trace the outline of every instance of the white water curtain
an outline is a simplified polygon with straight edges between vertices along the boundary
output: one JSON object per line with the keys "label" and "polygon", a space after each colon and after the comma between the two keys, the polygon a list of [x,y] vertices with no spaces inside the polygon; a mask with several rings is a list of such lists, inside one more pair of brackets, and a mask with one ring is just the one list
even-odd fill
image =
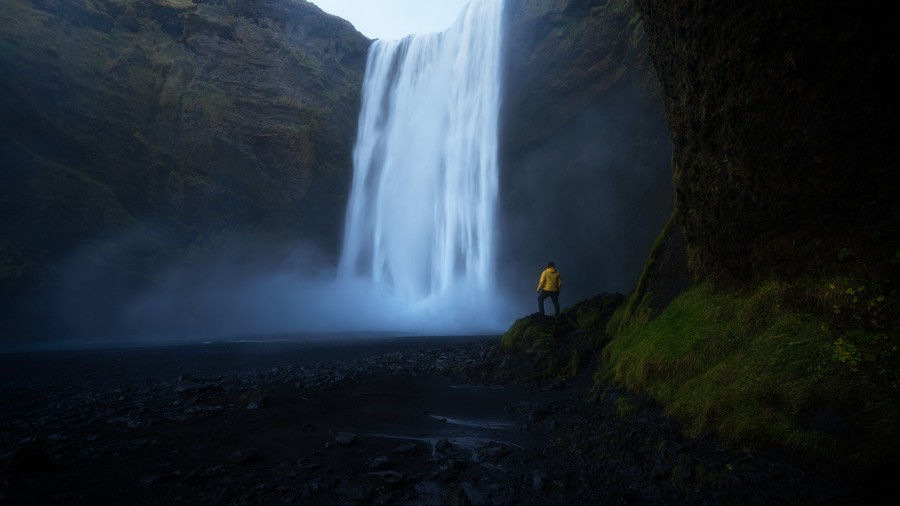
{"label": "white water curtain", "polygon": [[400,302],[439,305],[464,297],[470,305],[490,296],[495,287],[495,229],[498,186],[497,152],[503,0],[473,0],[464,10],[454,26],[441,33],[409,36],[399,41],[375,41],[369,51],[354,159],[354,176],[348,208],[340,269],[340,277],[371,279]]}

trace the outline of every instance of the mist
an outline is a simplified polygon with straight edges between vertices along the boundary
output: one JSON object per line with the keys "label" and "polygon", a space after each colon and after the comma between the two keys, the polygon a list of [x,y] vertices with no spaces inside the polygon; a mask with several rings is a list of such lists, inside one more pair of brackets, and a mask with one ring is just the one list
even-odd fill
{"label": "mist", "polygon": [[286,338],[303,333],[364,335],[369,334],[450,335],[493,334],[505,330],[512,312],[499,298],[485,307],[483,301],[467,292],[452,292],[411,302],[400,297],[388,287],[368,279],[338,276],[336,267],[314,243],[272,243],[258,237],[247,236],[221,240],[219,247],[190,261],[154,268],[142,264],[137,252],[146,247],[146,236],[130,231],[77,251],[62,266],[53,314],[57,315],[57,327],[65,330],[62,343],[65,347],[118,345],[137,346],[188,343],[226,339],[263,339]]}
{"label": "mist", "polygon": [[501,237],[500,258],[501,283],[509,293],[513,304],[537,307],[531,299],[540,273],[549,261],[555,262],[563,280],[561,303],[564,307],[600,293],[629,293],[636,284],[654,241],[672,212],[674,201],[670,164],[671,150],[664,118],[661,114],[656,122],[649,121],[642,97],[626,93],[585,108],[555,130],[526,145],[506,143],[502,160],[499,223]]}

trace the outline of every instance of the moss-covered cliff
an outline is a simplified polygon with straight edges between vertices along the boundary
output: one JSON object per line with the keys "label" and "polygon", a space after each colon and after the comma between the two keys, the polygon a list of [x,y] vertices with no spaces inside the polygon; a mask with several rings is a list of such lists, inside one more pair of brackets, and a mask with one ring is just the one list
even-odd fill
{"label": "moss-covered cliff", "polygon": [[[610,381],[653,396],[692,434],[715,433],[722,441],[744,448],[776,446],[873,481],[894,469],[900,455],[895,429],[900,425],[900,208],[894,173],[897,98],[887,76],[898,60],[891,33],[899,10],[893,6],[877,13],[843,1],[825,6],[811,2],[742,2],[637,0],[606,3],[636,10],[661,88],[671,142],[676,210],[649,253],[641,278],[600,336],[593,328],[566,328],[566,339],[578,340],[589,330],[587,344],[604,345],[596,384]],[[524,318],[511,328],[504,341],[508,349],[542,353],[539,324]],[[581,53],[589,54],[597,43],[575,36]],[[624,40],[631,32],[613,23],[609,29]],[[603,85],[602,73],[578,89]],[[576,321],[570,313],[563,313],[567,325]]]}
{"label": "moss-covered cliff", "polygon": [[663,92],[672,139],[674,174],[679,215],[684,226],[696,274],[726,283],[759,280],[773,276],[786,279],[850,273],[883,281],[898,278],[900,204],[896,187],[896,123],[898,98],[887,75],[898,63],[892,32],[899,10],[892,6],[884,12],[869,12],[848,1],[823,5],[809,1],[715,2],[637,0]]}
{"label": "moss-covered cliff", "polygon": [[[888,469],[900,456],[894,433],[900,421],[900,355],[897,344],[900,337],[900,199],[896,198],[894,170],[897,98],[884,76],[898,58],[890,33],[898,8],[876,15],[846,3],[826,7],[810,2],[671,2],[636,0],[663,93],[672,140],[676,212],[654,249],[639,285],[607,329],[614,337],[604,351],[604,377],[653,394],[695,434],[711,429],[725,439],[740,444],[774,444],[807,455],[823,456],[870,471]],[[688,287],[669,265],[688,265],[695,285],[670,302],[671,296]]]}
{"label": "moss-covered cliff", "polygon": [[[183,260],[220,246],[223,237],[234,235],[249,237],[311,238],[328,253],[336,251],[352,170],[351,156],[368,40],[344,22],[301,0],[250,1],[182,0],[96,0],[84,2],[4,0],[0,12],[0,210],[0,283],[4,308],[0,329],[16,317],[25,323],[44,320],[24,312],[32,306],[39,316],[46,311],[63,262],[74,252],[89,249],[100,269],[135,279],[171,259]],[[105,255],[96,251],[115,243],[125,254]]]}

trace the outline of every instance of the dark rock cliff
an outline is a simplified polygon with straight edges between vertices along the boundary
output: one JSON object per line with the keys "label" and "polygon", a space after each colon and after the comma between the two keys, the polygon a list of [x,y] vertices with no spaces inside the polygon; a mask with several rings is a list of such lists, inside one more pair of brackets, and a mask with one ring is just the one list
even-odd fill
{"label": "dark rock cliff", "polygon": [[524,295],[533,290],[537,275],[549,259],[556,262],[565,278],[564,306],[603,291],[627,292],[634,286],[654,240],[671,213],[674,199],[671,181],[671,150],[661,95],[649,56],[643,25],[630,1],[562,0],[553,2],[527,1],[507,3],[507,59],[501,121],[501,233],[503,237],[502,268],[518,276],[504,282]]}
{"label": "dark rock cliff", "polygon": [[[893,34],[900,8],[893,5],[870,10],[849,2],[773,1],[745,2],[636,0],[662,91],[672,141],[676,212],[655,245],[637,287],[607,327],[613,338],[603,351],[606,362],[600,374],[635,391],[651,392],[691,433],[709,431],[733,445],[773,445],[836,468],[864,498],[895,473],[900,450],[892,434],[900,420],[898,338],[900,334],[900,204],[896,174],[898,98],[891,80],[899,58]],[[684,285],[685,261],[694,287]]]}
{"label": "dark rock cliff", "polygon": [[[0,328],[15,319],[35,321],[28,308],[43,314],[73,252],[90,268],[118,277],[120,283],[146,282],[147,270],[173,260],[184,261],[223,247],[229,237],[284,239],[308,237],[327,253],[336,251],[352,170],[351,156],[368,40],[343,21],[302,0],[98,0],[87,2],[5,0],[0,15],[0,227],[0,283],[4,308]],[[78,290],[94,291],[90,281]]]}
{"label": "dark rock cliff", "polygon": [[740,2],[636,0],[663,93],[672,140],[678,217],[684,226],[692,268],[698,276],[727,286],[775,278],[788,280],[838,275],[854,276],[884,284],[897,283],[900,249],[900,200],[897,196],[897,92],[890,76],[899,63],[894,31],[900,9],[895,5],[871,11],[851,2],[773,1]]}

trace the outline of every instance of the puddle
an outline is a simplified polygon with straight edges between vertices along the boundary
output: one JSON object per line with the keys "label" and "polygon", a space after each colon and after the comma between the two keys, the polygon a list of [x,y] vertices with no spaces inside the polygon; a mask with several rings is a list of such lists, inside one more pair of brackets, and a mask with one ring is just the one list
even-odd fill
{"label": "puddle", "polygon": [[432,418],[442,422],[467,427],[489,429],[509,429],[516,426],[515,422],[508,421],[490,420],[464,419],[441,416],[442,415],[428,415]]}
{"label": "puddle", "polygon": [[494,438],[489,438],[474,436],[448,437],[438,436],[431,436],[421,437],[381,434],[368,434],[369,437],[373,437],[411,441],[418,441],[423,442],[429,445],[431,449],[431,457],[438,457],[438,446],[439,442],[444,441],[451,443],[454,447],[463,449],[469,452],[469,460],[478,461],[478,455],[477,450],[481,447],[500,444],[516,448],[521,450],[523,447],[515,443]]}
{"label": "puddle", "polygon": [[473,389],[488,390],[506,390],[506,388],[502,386],[498,385],[452,385],[448,388],[455,389],[468,389],[475,390]]}

